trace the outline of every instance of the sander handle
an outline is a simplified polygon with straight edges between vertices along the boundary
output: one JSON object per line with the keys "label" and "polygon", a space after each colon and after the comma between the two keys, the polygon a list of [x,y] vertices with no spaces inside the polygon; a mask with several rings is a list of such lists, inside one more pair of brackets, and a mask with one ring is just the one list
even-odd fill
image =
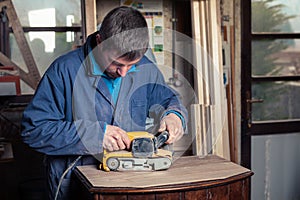
{"label": "sander handle", "polygon": [[162,145],[163,147],[163,145],[169,138],[169,132],[168,131],[164,131],[158,136],[157,137],[157,148],[160,148]]}

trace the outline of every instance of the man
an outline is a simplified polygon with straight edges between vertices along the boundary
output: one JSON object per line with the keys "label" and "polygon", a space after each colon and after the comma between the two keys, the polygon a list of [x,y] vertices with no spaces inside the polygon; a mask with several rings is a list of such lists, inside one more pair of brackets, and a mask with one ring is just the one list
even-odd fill
{"label": "man", "polygon": [[100,154],[104,148],[111,151],[131,148],[126,132],[133,131],[145,130],[147,117],[151,117],[158,126],[155,131],[161,132],[167,130],[170,136],[166,144],[172,144],[182,137],[187,120],[186,110],[182,105],[176,93],[165,84],[162,74],[155,65],[144,56],[147,50],[149,39],[146,21],[140,12],[132,8],[126,7],[118,7],[109,12],[103,21],[100,30],[89,36],[83,46],[56,59],[45,73],[31,102],[24,112],[22,124],[22,137],[25,143],[38,151],[47,155],[46,164],[48,180],[49,199],[69,199],[74,187],[71,180],[72,170],[76,165],[97,164],[96,155]]}

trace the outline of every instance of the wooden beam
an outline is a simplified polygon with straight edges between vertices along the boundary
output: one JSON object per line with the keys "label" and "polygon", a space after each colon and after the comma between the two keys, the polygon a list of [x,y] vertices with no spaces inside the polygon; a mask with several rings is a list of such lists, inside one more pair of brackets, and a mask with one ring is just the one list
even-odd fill
{"label": "wooden beam", "polygon": [[204,99],[203,101],[204,94],[203,77],[201,72],[202,72],[201,66],[202,66],[201,52],[202,50],[201,43],[200,22],[200,4],[198,0],[193,0],[191,1],[192,21],[193,37],[195,42],[194,49],[194,61],[195,65],[193,66],[194,72],[194,87],[197,98],[199,104],[204,104]]}
{"label": "wooden beam", "polygon": [[85,10],[86,28],[86,36],[87,36],[93,33],[97,30],[96,10],[96,0],[86,0],[85,3]]}
{"label": "wooden beam", "polygon": [[198,104],[192,104],[191,107],[191,121],[192,125],[191,130],[192,128],[193,148],[193,154],[195,155],[205,157],[208,153],[208,151],[211,151],[211,145],[209,148],[208,141],[210,141],[210,135],[208,135],[208,128],[206,120],[207,118],[207,109],[205,106]]}
{"label": "wooden beam", "polygon": [[231,86],[232,98],[231,96],[232,106],[232,126],[233,146],[231,147],[232,149],[231,161],[237,163],[238,163],[238,145],[239,147],[238,141],[237,122],[236,105],[237,107],[236,96],[236,91],[235,82],[236,78],[235,71],[235,61],[234,63],[235,55],[235,30],[234,26],[230,26],[230,33],[231,53],[231,80],[232,78]]}

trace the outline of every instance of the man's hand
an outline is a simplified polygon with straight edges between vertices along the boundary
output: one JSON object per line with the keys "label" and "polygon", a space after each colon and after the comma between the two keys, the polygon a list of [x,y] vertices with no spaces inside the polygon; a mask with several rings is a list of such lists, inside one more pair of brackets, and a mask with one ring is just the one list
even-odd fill
{"label": "man's hand", "polygon": [[165,130],[169,132],[169,138],[166,143],[167,144],[171,144],[179,140],[183,135],[184,131],[182,126],[182,122],[180,118],[176,114],[172,113],[170,113],[161,120],[160,127],[158,131],[161,132],[165,131]]}
{"label": "man's hand", "polygon": [[112,151],[121,150],[126,148],[129,149],[130,147],[130,139],[129,139],[127,134],[126,131],[125,131],[118,127],[117,126],[107,125],[106,128],[106,132],[104,136],[103,143],[103,148],[107,149],[108,151]]}

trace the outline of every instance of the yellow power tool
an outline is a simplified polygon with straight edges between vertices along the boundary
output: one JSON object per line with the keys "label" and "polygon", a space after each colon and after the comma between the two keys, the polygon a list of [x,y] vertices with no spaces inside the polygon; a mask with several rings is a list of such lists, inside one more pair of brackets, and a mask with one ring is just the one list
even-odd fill
{"label": "yellow power tool", "polygon": [[101,169],[105,171],[152,171],[163,170],[167,169],[171,166],[173,158],[173,152],[169,150],[161,149],[162,145],[169,139],[169,133],[166,131],[162,132],[159,136],[155,137],[154,135],[147,132],[141,131],[134,132],[127,132],[129,138],[131,142],[131,146],[130,150],[108,151],[104,148],[102,162],[99,167]]}

